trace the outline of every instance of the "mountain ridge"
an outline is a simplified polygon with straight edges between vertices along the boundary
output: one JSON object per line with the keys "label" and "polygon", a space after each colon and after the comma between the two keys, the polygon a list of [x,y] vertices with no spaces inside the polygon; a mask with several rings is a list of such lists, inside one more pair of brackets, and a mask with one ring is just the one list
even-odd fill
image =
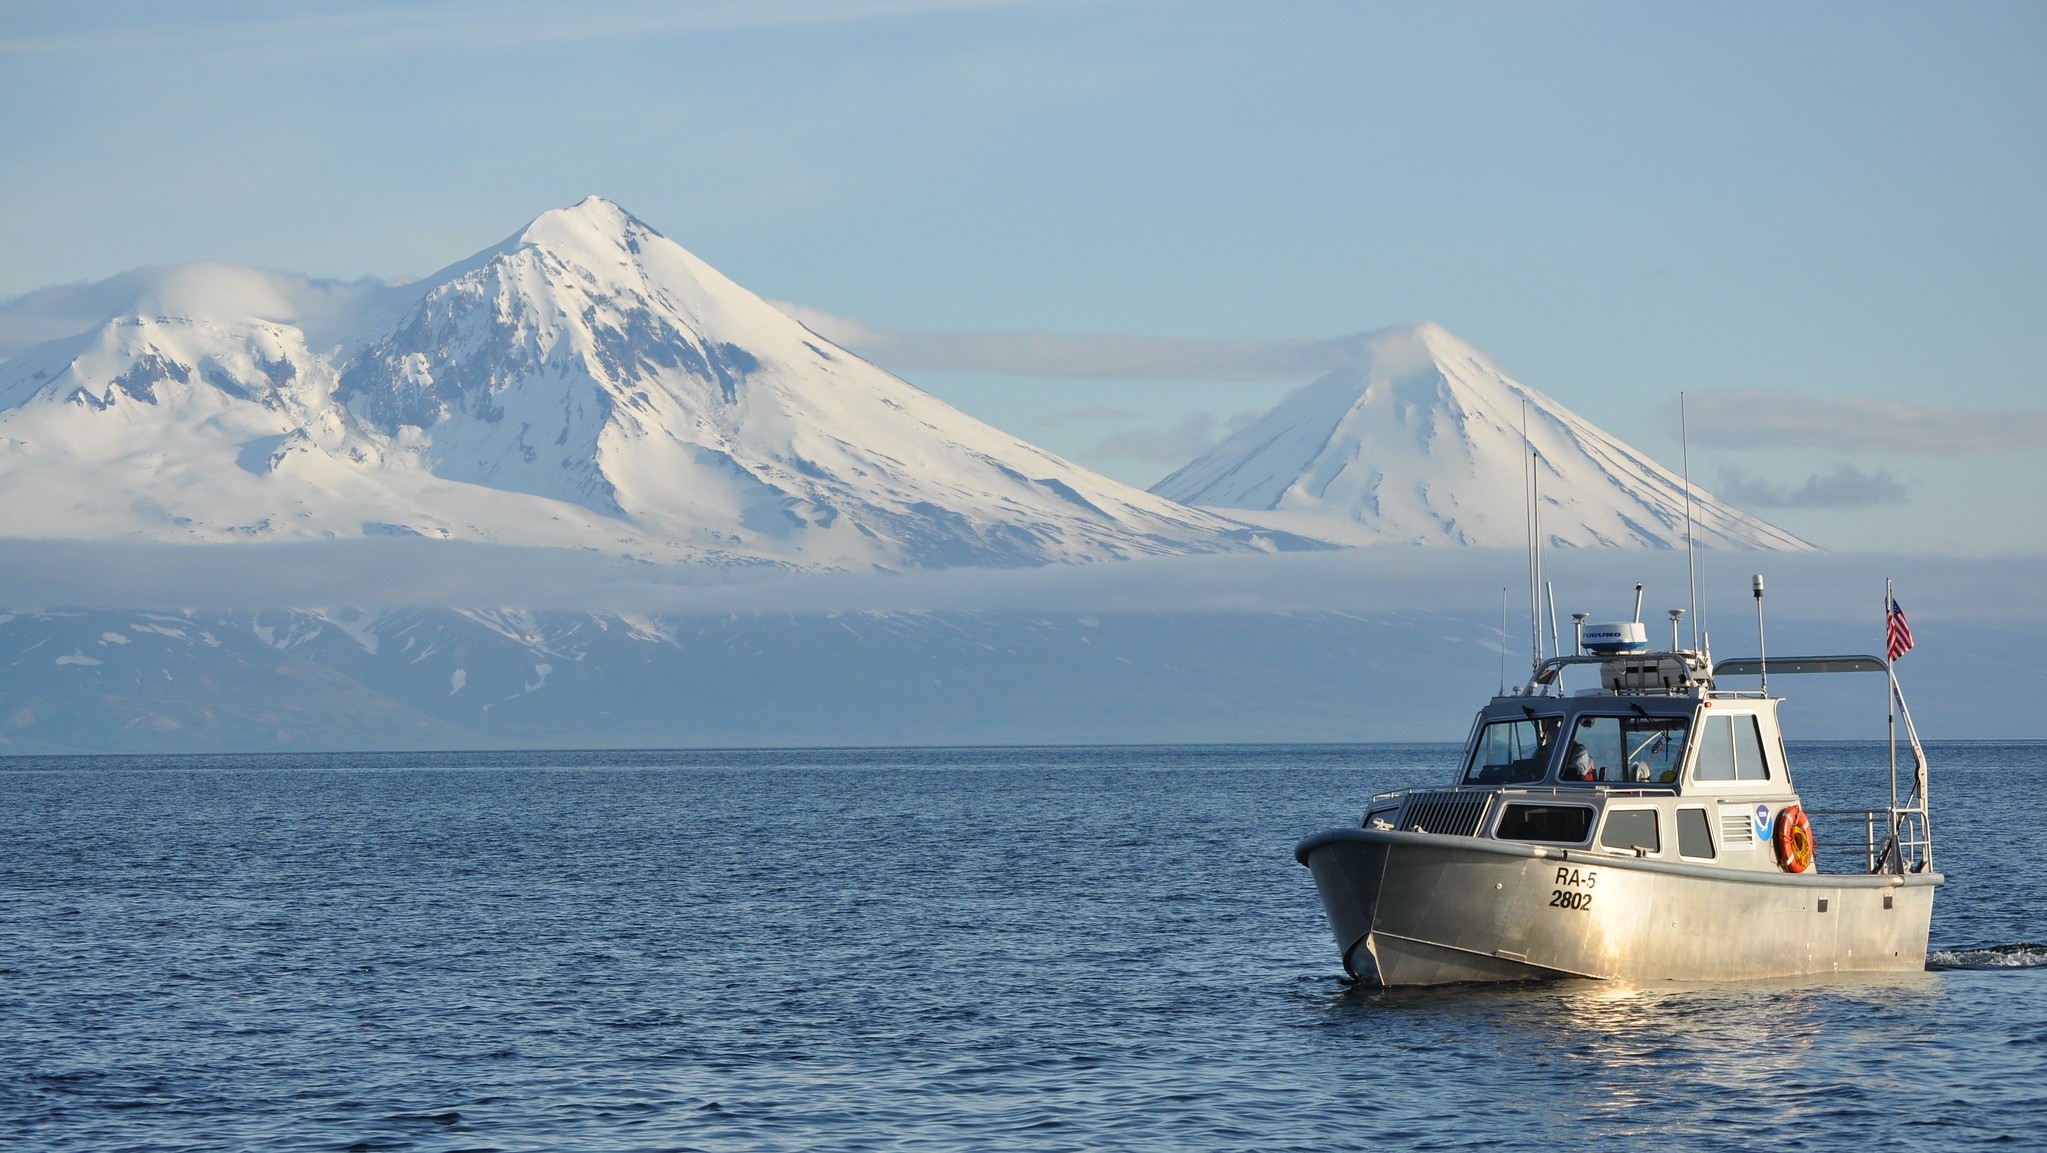
{"label": "mountain ridge", "polygon": [[[271,274],[206,265],[156,278],[129,312],[84,335],[39,346],[0,366],[0,490],[23,485],[72,497],[34,511],[0,511],[0,535],[135,536],[196,540],[303,539],[396,533],[606,549],[663,561],[818,568],[1005,566],[1315,545],[1195,510],[1099,475],[975,420],[811,332],[611,202],[593,197],[543,214],[507,239],[402,289],[363,288],[353,325],[345,307],[324,318],[333,349],[314,348],[291,321],[301,310]],[[143,315],[148,302],[211,300],[210,315]]]}
{"label": "mountain ridge", "polygon": [[[833,569],[1032,565],[1136,557],[1400,542],[1518,547],[1528,538],[1520,404],[1531,412],[1547,544],[1667,548],[1682,544],[1684,485],[1667,469],[1502,371],[1470,345],[1435,324],[1397,326],[1343,339],[1359,363],[1326,374],[1148,492],[1111,480],[972,418],[826,339],[606,199],[592,197],[542,214],[500,241],[410,284],[317,281],[287,273],[208,263],[144,270],[66,292],[120,311],[88,332],[44,343],[0,364],[0,491],[37,494],[0,507],[0,536],[237,542],[401,535],[591,549],[664,563]],[[1691,488],[1695,534],[1706,544],[1809,550],[1812,545]]]}

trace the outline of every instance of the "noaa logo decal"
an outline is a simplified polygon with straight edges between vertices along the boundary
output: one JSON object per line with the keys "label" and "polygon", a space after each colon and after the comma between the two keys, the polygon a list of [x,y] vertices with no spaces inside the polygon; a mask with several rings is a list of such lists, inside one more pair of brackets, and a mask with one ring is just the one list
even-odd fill
{"label": "noaa logo decal", "polygon": [[1767,805],[1758,805],[1754,811],[1753,824],[1756,837],[1760,840],[1769,838],[1771,830],[1770,810]]}

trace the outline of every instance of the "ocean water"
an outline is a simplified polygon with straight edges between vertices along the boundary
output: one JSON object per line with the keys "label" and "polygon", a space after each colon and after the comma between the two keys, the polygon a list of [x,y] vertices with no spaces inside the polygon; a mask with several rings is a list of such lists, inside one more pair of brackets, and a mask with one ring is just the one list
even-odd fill
{"label": "ocean water", "polygon": [[[1937,899],[1929,971],[1902,975],[1722,985],[1565,983],[1379,992],[1346,984],[1310,880],[1291,853],[1301,835],[1355,821],[1372,791],[1453,776],[1447,746],[1084,748],[25,759],[0,760],[0,1137],[19,1150],[1491,1149],[1852,1149],[2039,1145],[2047,1136],[2046,840],[2031,792],[2047,780],[2047,744],[1933,745],[1935,851],[1949,882]],[[1880,804],[1886,789],[1880,746],[1792,746],[1809,807]]]}

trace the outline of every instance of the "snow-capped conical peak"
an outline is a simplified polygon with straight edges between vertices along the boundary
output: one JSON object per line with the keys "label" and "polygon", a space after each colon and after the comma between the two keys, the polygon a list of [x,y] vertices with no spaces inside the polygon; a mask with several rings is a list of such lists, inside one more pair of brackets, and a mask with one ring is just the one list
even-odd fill
{"label": "snow-capped conical peak", "polygon": [[[1527,539],[1527,451],[1535,451],[1545,540],[1563,546],[1677,547],[1683,544],[1686,519],[1684,485],[1678,476],[1547,396],[1510,378],[1478,350],[1437,324],[1421,323],[1385,328],[1353,339],[1356,366],[1331,372],[1297,391],[1256,422],[1156,485],[1152,491],[1185,503],[1227,510],[1258,510],[1262,522],[1361,543],[1447,543],[1513,548]],[[1732,508],[1693,486],[1691,513],[1695,538],[1711,545],[1807,551],[1811,544]]]}
{"label": "snow-capped conical peak", "polygon": [[[611,264],[627,270],[640,263],[643,247],[658,239],[686,257],[698,274],[706,274],[727,288],[737,289],[731,282],[618,205],[601,197],[591,195],[573,206],[543,212],[496,250],[502,253],[524,247],[547,249],[586,268],[599,269]],[[637,279],[645,280],[644,268]]]}
{"label": "snow-capped conical peak", "polygon": [[692,426],[730,424],[719,408],[736,401],[745,378],[761,364],[749,347],[780,349],[803,329],[610,201],[594,198],[542,215],[508,241],[457,267],[455,274],[429,288],[409,321],[347,368],[340,398],[369,423],[392,437],[408,426],[430,433],[426,461],[437,475],[566,500],[612,516],[623,512],[605,440],[646,436],[674,414],[686,439]]}
{"label": "snow-capped conical peak", "polygon": [[[279,364],[271,354],[164,356],[162,377],[181,387],[198,380],[241,414],[185,441],[206,447],[211,482],[165,489],[158,520],[184,536],[415,534],[497,540],[591,542],[648,555],[740,563],[901,568],[958,564],[1029,564],[1157,553],[1232,551],[1286,544],[1290,538],[1184,507],[1090,472],[980,423],[822,339],[608,200],[595,198],[542,215],[504,241],[413,285],[378,295],[380,333],[311,351],[291,325],[248,317],[279,308],[233,277],[211,287],[213,304],[243,318],[216,324],[247,345],[268,325],[295,351],[274,398],[217,386],[203,365]],[[177,444],[184,426],[154,409],[159,442]],[[187,300],[202,301],[205,275],[173,288]],[[113,363],[95,397],[128,370]]]}
{"label": "snow-capped conical peak", "polygon": [[[715,330],[728,341],[739,339],[760,343],[805,333],[800,325],[684,248],[609,200],[593,195],[573,206],[544,213],[499,249],[501,256],[531,249],[536,267],[544,278],[550,270],[569,273],[580,292],[643,307],[696,337]],[[634,309],[613,307],[618,319],[629,325]]]}
{"label": "snow-capped conical peak", "polygon": [[542,212],[517,234],[520,242],[538,244],[575,244],[580,241],[600,246],[621,243],[628,232],[635,231],[646,236],[654,231],[621,206],[603,196],[592,194],[572,205]]}

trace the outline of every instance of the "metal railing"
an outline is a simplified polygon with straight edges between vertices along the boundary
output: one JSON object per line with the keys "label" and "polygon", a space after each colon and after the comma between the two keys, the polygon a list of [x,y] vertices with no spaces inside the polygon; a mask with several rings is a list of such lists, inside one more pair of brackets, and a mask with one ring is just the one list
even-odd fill
{"label": "metal railing", "polygon": [[[1916,873],[1926,870],[1930,861],[1930,834],[1925,813],[1921,808],[1899,808],[1893,809],[1855,810],[1844,809],[1805,810],[1814,819],[1827,818],[1833,825],[1850,828],[1861,825],[1863,834],[1861,852],[1863,871],[1867,873]],[[1821,852],[1830,848],[1829,838],[1815,836]]]}

